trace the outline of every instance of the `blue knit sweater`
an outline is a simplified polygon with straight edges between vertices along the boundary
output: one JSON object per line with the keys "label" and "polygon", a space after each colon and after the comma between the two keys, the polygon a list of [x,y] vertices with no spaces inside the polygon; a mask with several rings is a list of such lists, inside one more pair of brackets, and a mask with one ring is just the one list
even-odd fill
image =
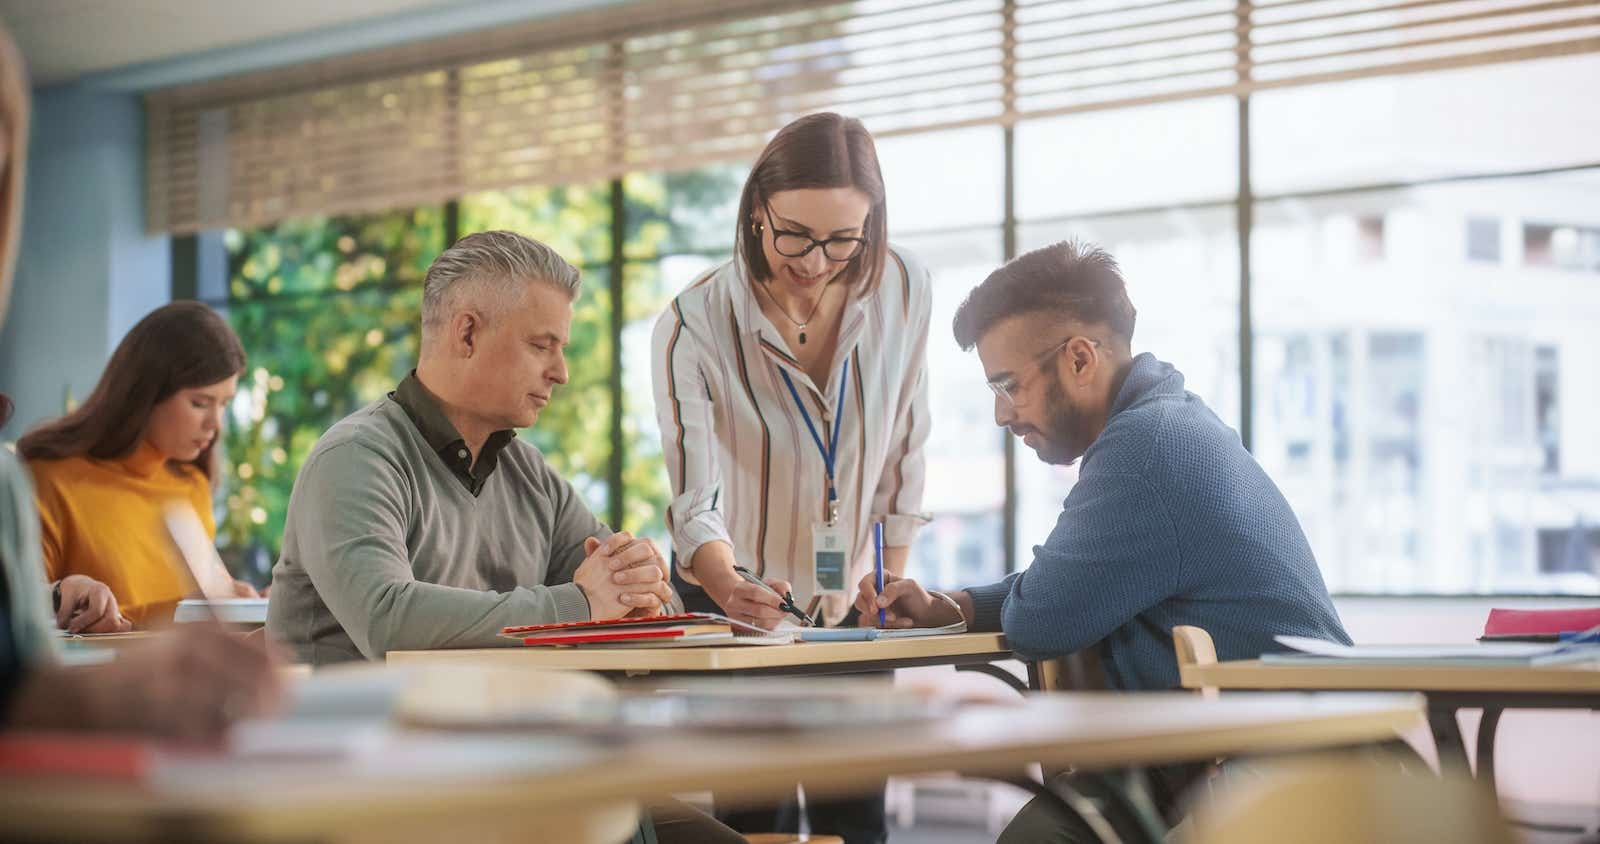
{"label": "blue knit sweater", "polygon": [[1171,689],[1179,684],[1170,630],[1177,625],[1196,625],[1211,633],[1220,659],[1247,659],[1281,649],[1272,636],[1289,634],[1349,643],[1304,534],[1287,501],[1230,429],[1196,396],[1185,391],[1182,373],[1146,353],[1135,357],[1105,428],[1082,457],[1079,477],[1051,534],[1035,551],[1030,568],[996,583],[971,589],[978,630],[1002,629],[1015,651],[1036,658],[1056,658],[1096,644],[1107,679],[1114,689]]}

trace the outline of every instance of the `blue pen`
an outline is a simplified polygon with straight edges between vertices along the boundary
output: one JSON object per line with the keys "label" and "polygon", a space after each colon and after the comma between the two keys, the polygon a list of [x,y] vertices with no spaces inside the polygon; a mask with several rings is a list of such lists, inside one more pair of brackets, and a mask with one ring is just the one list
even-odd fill
{"label": "blue pen", "polygon": [[[884,588],[883,553],[883,521],[874,522],[875,573],[877,594],[881,597]],[[878,628],[886,627],[886,611],[881,606],[878,610]]]}

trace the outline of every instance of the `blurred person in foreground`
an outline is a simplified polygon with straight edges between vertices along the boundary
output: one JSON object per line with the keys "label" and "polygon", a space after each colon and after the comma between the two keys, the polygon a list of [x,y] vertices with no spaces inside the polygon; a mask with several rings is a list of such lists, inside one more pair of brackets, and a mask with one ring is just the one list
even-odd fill
{"label": "blurred person in foreground", "polygon": [[[269,712],[282,695],[273,659],[262,641],[249,642],[211,626],[197,625],[122,649],[114,661],[92,666],[62,667],[55,658],[47,608],[51,593],[40,562],[39,522],[27,474],[11,451],[0,447],[0,729],[96,730],[160,735],[202,741],[217,740],[234,720]],[[29,108],[27,79],[17,50],[4,30],[0,28],[0,324],[4,318],[20,231]],[[11,402],[0,400],[0,413],[9,415]]]}

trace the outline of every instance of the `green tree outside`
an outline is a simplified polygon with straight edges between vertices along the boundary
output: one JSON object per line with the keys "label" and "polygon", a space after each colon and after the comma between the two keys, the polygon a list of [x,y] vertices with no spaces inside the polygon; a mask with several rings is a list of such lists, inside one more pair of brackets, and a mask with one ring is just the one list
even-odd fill
{"label": "green tree outside", "polygon": [[[219,545],[235,575],[262,582],[279,551],[289,496],[297,471],[317,439],[335,422],[392,389],[415,364],[423,274],[446,243],[444,209],[436,205],[357,216],[304,218],[257,230],[226,232],[229,278],[228,315],[250,358],[224,441],[228,460],[220,493]],[[602,518],[611,511],[607,484],[613,404],[608,381],[614,365],[648,366],[648,355],[619,363],[610,345],[612,202],[610,183],[520,188],[470,195],[459,202],[460,233],[503,227],[547,242],[584,271],[583,293],[575,304],[568,381],[534,428],[522,432],[579,491]],[[724,254],[732,244],[732,209],[744,172],[737,167],[715,167],[681,173],[634,175],[624,181],[625,326],[647,326],[671,298],[659,267],[663,258],[682,253]],[[623,529],[663,537],[662,515],[670,497],[654,429],[638,421],[650,416],[650,395],[624,395]]]}

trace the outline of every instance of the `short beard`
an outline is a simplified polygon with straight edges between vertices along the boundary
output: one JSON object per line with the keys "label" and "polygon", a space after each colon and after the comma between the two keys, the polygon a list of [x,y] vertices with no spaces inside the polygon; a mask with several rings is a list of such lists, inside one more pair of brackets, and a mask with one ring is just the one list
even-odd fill
{"label": "short beard", "polygon": [[1073,405],[1057,379],[1050,377],[1045,396],[1048,429],[1040,432],[1045,443],[1037,452],[1039,459],[1050,465],[1072,465],[1084,452],[1074,445],[1082,422],[1082,415]]}

